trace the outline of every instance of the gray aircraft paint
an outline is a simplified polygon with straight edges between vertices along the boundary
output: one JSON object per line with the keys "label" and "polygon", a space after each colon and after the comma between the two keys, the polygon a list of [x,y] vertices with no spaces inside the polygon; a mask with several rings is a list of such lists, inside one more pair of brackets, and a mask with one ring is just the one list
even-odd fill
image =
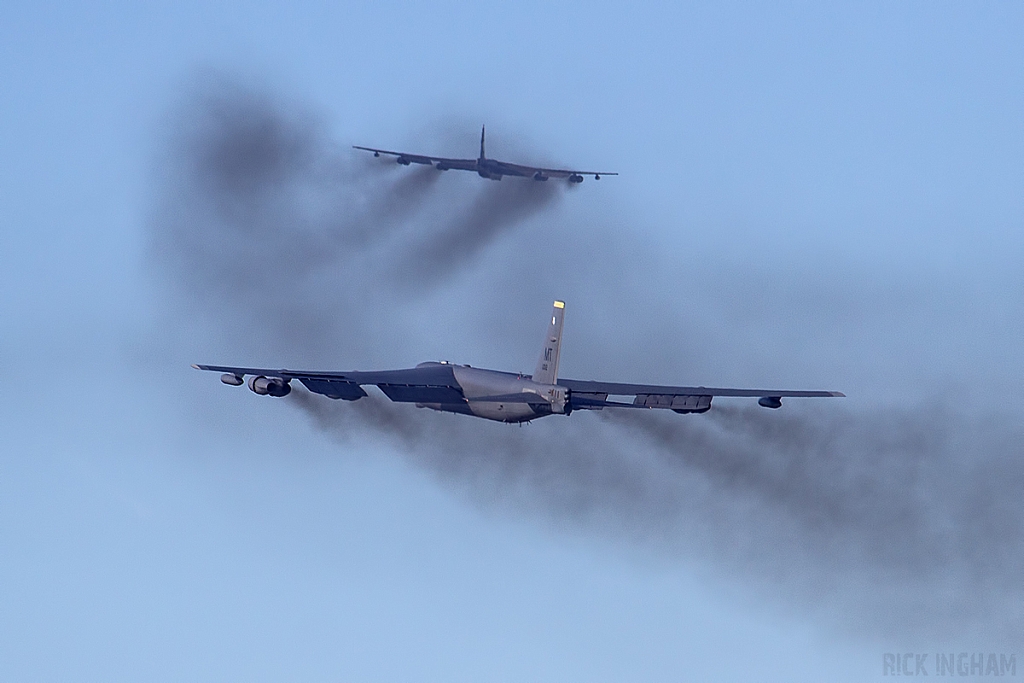
{"label": "gray aircraft paint", "polygon": [[557,381],[561,337],[564,318],[564,302],[556,301],[553,306],[552,317],[547,331],[541,356],[538,361],[533,377],[535,381],[546,384],[553,384]]}
{"label": "gray aircraft paint", "polygon": [[[195,365],[196,369],[222,372],[221,382],[234,386],[241,385],[245,376],[250,375],[249,388],[257,394],[281,397],[289,395],[291,379],[297,379],[312,392],[334,399],[357,400],[367,396],[361,385],[376,385],[391,401],[415,403],[419,407],[474,416],[507,423],[520,423],[553,414],[569,415],[575,409],[599,410],[608,407],[615,408],[668,409],[678,413],[701,413],[709,411],[713,396],[756,397],[764,408],[780,408],[782,397],[821,397],[844,396],[840,392],[710,388],[595,382],[557,378],[565,303],[555,300],[536,371],[532,376],[456,365],[446,361],[421,363],[412,369],[363,372],[335,372],[275,370],[226,366]],[[608,401],[609,396],[635,396],[632,402]]]}
{"label": "gray aircraft paint", "polygon": [[556,169],[523,165],[487,158],[485,150],[485,127],[481,127],[479,158],[472,159],[436,157],[354,145],[354,149],[371,152],[376,158],[382,155],[394,157],[398,164],[406,166],[416,164],[435,167],[438,171],[459,170],[475,172],[482,178],[500,181],[503,176],[528,177],[536,181],[546,181],[552,178],[563,178],[574,184],[582,183],[585,176],[592,176],[598,181],[602,175],[619,175],[613,172],[601,172],[564,169]]}

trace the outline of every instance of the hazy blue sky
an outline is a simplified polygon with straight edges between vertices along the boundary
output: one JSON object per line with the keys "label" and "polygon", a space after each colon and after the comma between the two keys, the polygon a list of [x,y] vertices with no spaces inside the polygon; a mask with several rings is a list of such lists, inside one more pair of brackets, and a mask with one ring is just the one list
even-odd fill
{"label": "hazy blue sky", "polygon": [[[1016,3],[471,3],[7,3],[0,7],[0,367],[6,383],[0,402],[0,677],[6,680],[878,680],[884,651],[1018,651],[1021,559],[1020,453],[1024,322],[1024,10]],[[576,414],[513,431],[504,425],[463,425],[464,417],[416,413],[412,441],[337,415],[233,390],[187,367],[202,362],[365,369],[403,366],[440,357],[482,366],[531,370],[552,298],[568,300],[562,373],[578,378],[839,389],[851,397],[837,404],[788,403],[780,413],[650,417],[650,425]],[[411,214],[373,210],[411,169],[376,166],[346,150],[351,143],[471,156],[484,122],[492,156],[614,170],[622,175],[553,192],[497,228],[477,245],[412,278],[402,257],[430,253],[430,236],[450,236],[517,186],[452,173],[425,181]],[[285,166],[285,182],[239,209],[265,232],[231,235],[192,162],[254,114],[267,116],[326,161],[314,171]],[[791,427],[825,424],[811,479],[773,498],[753,472],[791,446],[770,422]],[[299,257],[304,236],[325,237],[352,206],[366,207],[364,227],[385,216],[395,231],[366,249],[332,251],[307,269]],[[820,522],[816,512],[852,459],[872,463],[865,498],[850,498],[843,523]],[[650,474],[683,437],[693,457],[662,480]],[[571,465],[599,441],[602,468],[575,481]],[[636,497],[606,482],[608,471],[655,490]],[[888,538],[871,530],[899,512],[911,519]],[[704,449],[738,464],[729,474],[702,460]],[[240,115],[216,118],[217,102],[239,107]],[[678,476],[687,500],[672,500]]]}

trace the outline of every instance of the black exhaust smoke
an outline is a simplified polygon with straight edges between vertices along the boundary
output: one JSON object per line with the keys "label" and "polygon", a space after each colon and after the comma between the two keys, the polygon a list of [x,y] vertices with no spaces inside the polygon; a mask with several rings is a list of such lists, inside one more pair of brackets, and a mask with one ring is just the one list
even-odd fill
{"label": "black exhaust smoke", "polygon": [[[723,568],[757,593],[777,595],[848,629],[953,638],[970,628],[989,636],[1018,635],[1024,624],[1024,503],[1024,437],[1014,421],[991,417],[977,420],[930,405],[897,411],[790,402],[782,412],[717,405],[706,415],[662,415],[659,411],[583,412],[518,429],[391,404],[378,396],[337,403],[297,388],[287,400],[340,440],[361,432],[389,442],[400,456],[481,505],[559,522],[561,528],[621,538],[624,546]],[[551,214],[566,186],[518,178],[499,183],[356,155],[329,136],[321,118],[271,95],[221,83],[203,83],[186,97],[177,118],[151,223],[154,253],[175,294],[168,302],[234,362],[311,363],[327,369],[367,369],[423,360],[439,341],[484,349],[509,342],[505,317],[482,327],[480,317],[450,314],[451,310],[504,310],[515,297],[546,301],[567,291],[586,303],[589,319],[616,320],[637,305],[648,306],[632,318],[634,338],[661,339],[663,321],[692,314],[671,291],[646,288],[658,260],[599,225],[549,220],[539,229],[537,217]],[[584,334],[582,318],[566,349],[594,360],[594,376],[615,328]],[[542,329],[526,334],[531,349]],[[771,396],[760,404],[779,407]]]}

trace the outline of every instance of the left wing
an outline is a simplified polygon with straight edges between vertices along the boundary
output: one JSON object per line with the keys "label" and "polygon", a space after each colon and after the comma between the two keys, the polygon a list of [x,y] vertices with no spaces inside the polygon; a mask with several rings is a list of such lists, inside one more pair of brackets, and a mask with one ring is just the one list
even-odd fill
{"label": "left wing", "polygon": [[353,145],[354,149],[373,152],[375,156],[385,155],[394,156],[399,164],[406,165],[413,163],[425,165],[436,165],[439,170],[453,169],[477,171],[477,159],[459,159],[428,156]]}
{"label": "left wing", "polygon": [[409,369],[364,372],[358,371],[346,372],[298,371],[282,369],[250,368],[229,366],[193,365],[196,369],[223,373],[221,379],[226,384],[239,385],[243,383],[245,376],[250,376],[249,385],[253,392],[275,396],[283,396],[290,392],[289,382],[294,379],[302,383],[309,391],[321,394],[333,399],[356,400],[367,396],[361,385],[375,385],[393,401],[404,402],[453,404],[465,404],[466,400],[461,388],[455,379],[451,366],[440,364],[428,364],[422,367]]}
{"label": "left wing", "polygon": [[[764,389],[739,389],[696,386],[669,386],[602,382],[564,379],[559,378],[558,383],[571,391],[571,402],[574,409],[601,409],[605,407],[650,408],[670,409],[678,412],[704,412],[710,409],[712,398],[716,396],[729,397],[757,397],[759,405],[770,408],[781,408],[781,399],[792,397],[844,397],[844,393],[831,391],[803,391]],[[608,400],[609,396],[634,397],[632,401]]]}

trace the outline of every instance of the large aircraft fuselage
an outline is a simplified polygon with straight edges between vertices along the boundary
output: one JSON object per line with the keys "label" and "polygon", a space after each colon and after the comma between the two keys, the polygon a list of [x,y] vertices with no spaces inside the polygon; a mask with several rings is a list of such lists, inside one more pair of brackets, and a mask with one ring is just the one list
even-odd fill
{"label": "large aircraft fuselage", "polygon": [[841,392],[821,391],[716,388],[701,386],[675,386],[575,380],[559,377],[560,346],[565,304],[555,300],[537,366],[532,375],[481,369],[444,362],[426,362],[409,369],[347,372],[313,371],[210,365],[195,365],[195,369],[220,372],[222,383],[240,387],[249,376],[248,387],[258,395],[280,397],[289,395],[293,379],[299,382],[309,391],[335,400],[356,401],[369,396],[362,387],[373,384],[393,402],[408,403],[438,411],[469,415],[506,423],[519,423],[554,414],[567,415],[576,410],[601,410],[605,408],[665,409],[679,414],[707,412],[715,396],[757,398],[759,405],[773,410],[781,407],[783,398],[842,396]]}
{"label": "large aircraft fuselage", "polygon": [[510,423],[521,423],[552,414],[567,414],[572,411],[568,406],[568,389],[559,386],[534,383],[528,376],[445,363],[422,363],[416,367],[447,366],[452,371],[453,377],[465,397],[465,402],[448,403],[416,402],[417,406],[445,412],[468,414],[491,420]]}
{"label": "large aircraft fuselage", "polygon": [[483,158],[477,160],[477,172],[481,177],[496,180],[500,180],[504,175],[523,176],[524,174],[518,170],[500,162],[492,159]]}

